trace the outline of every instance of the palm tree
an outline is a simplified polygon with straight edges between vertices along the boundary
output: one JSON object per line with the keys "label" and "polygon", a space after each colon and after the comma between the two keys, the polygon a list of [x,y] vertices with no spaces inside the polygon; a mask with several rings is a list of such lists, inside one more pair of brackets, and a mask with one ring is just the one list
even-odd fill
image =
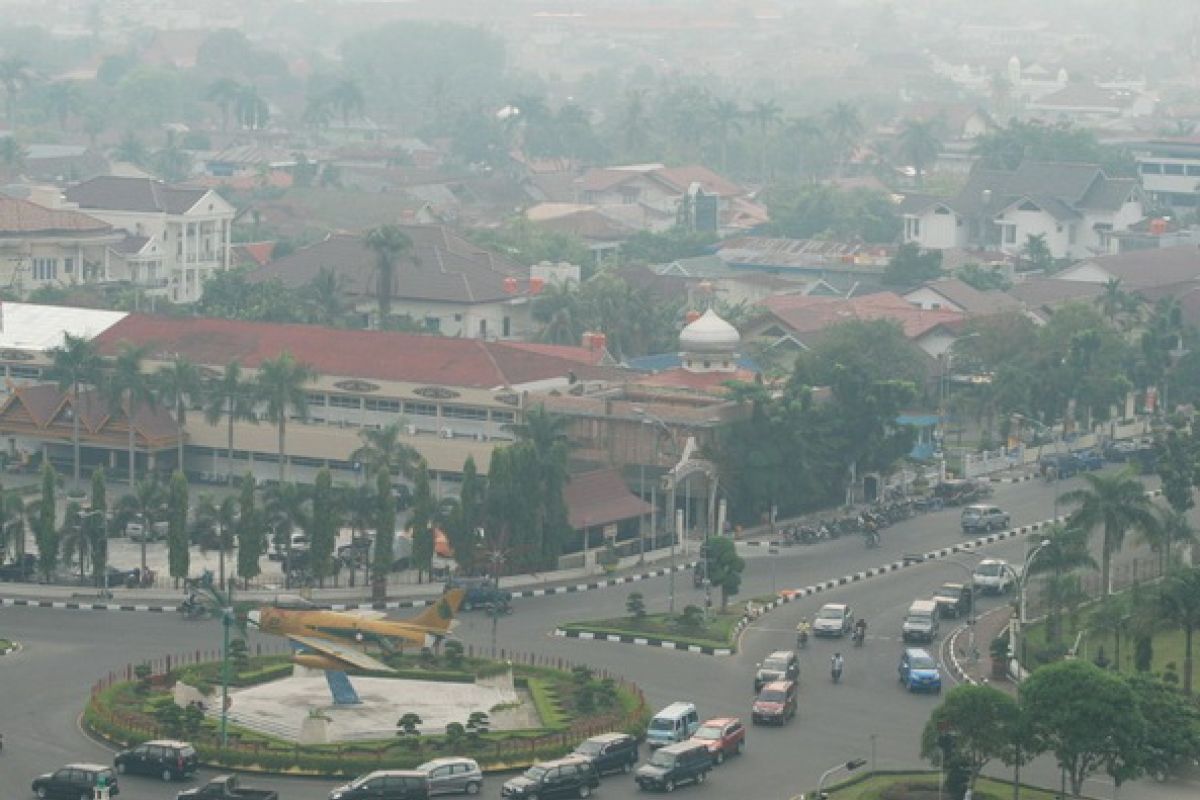
{"label": "palm tree", "polygon": [[839,101],[826,111],[826,125],[837,148],[837,176],[841,177],[847,157],[850,155],[863,131],[863,124],[860,116],[857,107],[844,101]]}
{"label": "palm tree", "polygon": [[940,127],[940,119],[928,120],[906,119],[902,125],[898,143],[902,154],[914,168],[917,185],[922,187],[926,165],[935,159],[941,150],[941,143],[937,134]]}
{"label": "palm tree", "polygon": [[155,403],[155,392],[152,382],[142,369],[142,362],[149,352],[149,345],[136,346],[125,342],[121,347],[112,365],[110,374],[106,382],[105,391],[109,399],[110,407],[119,408],[123,405],[128,428],[128,481],[131,486],[136,483],[135,428],[134,422],[138,408]]}
{"label": "palm tree", "polygon": [[401,475],[411,480],[415,476],[417,465],[422,458],[417,450],[400,440],[401,423],[396,421],[381,429],[363,429],[358,434],[364,443],[351,454],[351,461],[361,464],[368,482],[380,471],[384,470],[393,475]]}
{"label": "palm tree", "polygon": [[1121,278],[1111,278],[1104,285],[1102,294],[1095,299],[1096,305],[1110,322],[1115,325],[1118,317],[1122,314],[1130,311],[1135,308],[1137,303],[1136,299],[1123,290]]}
{"label": "palm tree", "polygon": [[166,509],[166,490],[153,476],[151,479],[139,481],[133,486],[132,492],[121,497],[118,503],[118,509],[141,520],[144,530],[141,538],[140,555],[140,564],[143,576],[147,570],[146,549],[146,542],[155,523]]}
{"label": "palm tree", "polygon": [[1073,600],[1080,594],[1077,576],[1070,574],[1081,568],[1095,569],[1097,565],[1088,548],[1088,535],[1086,530],[1056,524],[1048,531],[1046,540],[1050,543],[1041,548],[1039,558],[1035,559],[1031,567],[1031,573],[1046,573],[1050,575],[1048,590],[1051,608],[1048,625],[1052,640],[1058,640],[1061,636],[1061,615],[1065,606],[1074,605]]}
{"label": "palm tree", "polygon": [[1054,260],[1048,245],[1045,234],[1028,234],[1025,243],[1021,249],[1021,257],[1028,265],[1028,269],[1050,271],[1053,266]]}
{"label": "palm tree", "polygon": [[253,131],[264,129],[270,117],[270,107],[254,85],[246,85],[239,88],[234,99],[234,110],[239,123],[243,128]]}
{"label": "palm tree", "polygon": [[1125,534],[1132,529],[1143,531],[1155,529],[1157,523],[1143,485],[1126,470],[1112,475],[1090,474],[1082,476],[1088,484],[1087,488],[1077,489],[1063,495],[1060,502],[1070,505],[1075,504],[1079,506],[1068,518],[1067,525],[1091,532],[1100,527],[1102,532],[1101,571],[1102,591],[1104,595],[1111,594],[1111,560],[1113,555],[1122,548]]}
{"label": "palm tree", "polygon": [[81,384],[96,382],[100,373],[101,359],[92,341],[84,337],[77,337],[67,333],[64,337],[63,344],[51,350],[52,366],[49,375],[55,380],[60,391],[71,390],[71,401],[73,462],[73,481],[77,487],[80,479],[80,465],[79,418],[82,410],[79,401]]}
{"label": "palm tree", "polygon": [[1113,662],[1119,672],[1121,668],[1121,639],[1130,629],[1136,609],[1130,597],[1124,594],[1105,596],[1093,609],[1087,619],[1088,632],[1101,635],[1112,634],[1114,642]]}
{"label": "palm tree", "polygon": [[727,153],[730,134],[742,134],[741,121],[744,115],[737,101],[720,98],[713,101],[710,112],[717,137],[720,150],[721,169],[723,173],[727,172]]}
{"label": "palm tree", "polygon": [[348,127],[351,116],[355,114],[362,114],[365,107],[364,95],[357,81],[349,76],[341,76],[326,93],[326,98],[331,107],[337,110],[342,118],[344,127]]}
{"label": "palm tree", "polygon": [[296,361],[289,351],[285,351],[275,359],[263,361],[259,366],[256,378],[258,393],[265,405],[267,419],[278,426],[279,484],[286,483],[286,426],[289,415],[294,413],[302,419],[308,416],[307,385],[316,378],[315,372],[307,365]]}
{"label": "palm tree", "polygon": [[10,56],[0,60],[0,84],[5,88],[5,108],[7,125],[12,130],[15,126],[14,111],[17,98],[22,89],[28,86],[32,78],[27,61],[17,56]]}
{"label": "palm tree", "polygon": [[1168,507],[1158,508],[1159,517],[1158,523],[1153,529],[1142,531],[1142,538],[1160,558],[1160,574],[1164,574],[1172,568],[1173,554],[1177,546],[1183,544],[1195,544],[1197,540],[1196,534],[1191,525],[1186,512],[1182,513]]}
{"label": "palm tree", "polygon": [[15,172],[23,168],[27,153],[14,136],[10,135],[0,139],[0,165],[11,171]]}
{"label": "palm tree", "polygon": [[309,532],[312,522],[312,514],[309,506],[310,496],[309,487],[293,483],[281,482],[268,486],[264,492],[265,514],[269,529],[273,532],[276,548],[282,543],[285,554],[285,586],[289,589],[292,570],[292,561],[291,534],[297,530]]}
{"label": "palm tree", "polygon": [[61,130],[66,131],[70,117],[79,111],[82,105],[82,96],[78,87],[73,81],[56,81],[45,88],[44,99],[49,109],[58,121]]}
{"label": "palm tree", "polygon": [[767,160],[770,130],[780,124],[782,117],[782,110],[774,100],[755,101],[749,113],[750,119],[758,130],[759,134],[760,158],[760,182],[765,185],[768,177]]}
{"label": "palm tree", "polygon": [[227,130],[230,110],[238,100],[243,87],[237,80],[227,77],[223,77],[212,82],[206,91],[205,99],[216,104],[220,110],[221,118],[221,131]]}
{"label": "palm tree", "polygon": [[120,161],[131,164],[141,166],[147,163],[149,156],[146,146],[133,131],[127,131],[113,152],[114,157]]}
{"label": "palm tree", "polygon": [[197,525],[205,530],[214,531],[219,559],[218,584],[223,592],[226,588],[225,565],[226,553],[233,548],[238,515],[238,501],[236,497],[227,494],[218,505],[210,494],[199,497],[195,513]]}
{"label": "palm tree", "polygon": [[1183,682],[1184,690],[1189,696],[1192,692],[1193,655],[1193,633],[1200,624],[1200,569],[1192,568],[1173,573],[1164,582],[1160,596],[1161,609],[1167,620],[1183,629],[1185,636],[1185,652],[1183,670]]}
{"label": "palm tree", "polygon": [[394,282],[397,260],[403,255],[411,251],[413,244],[411,238],[397,225],[385,225],[369,231],[366,236],[365,243],[377,256],[377,278],[376,293],[379,312],[379,327],[383,327],[390,315],[392,298],[395,289]]}
{"label": "palm tree", "polygon": [[343,321],[347,310],[345,300],[347,280],[343,276],[330,267],[322,266],[317,275],[304,286],[302,291],[308,310],[308,319],[315,324],[337,327]]}
{"label": "palm tree", "polygon": [[177,469],[184,470],[184,444],[187,409],[189,405],[196,405],[202,402],[204,388],[199,368],[186,357],[176,354],[167,366],[159,369],[154,378],[160,401],[171,406],[179,429],[177,460]]}
{"label": "palm tree", "polygon": [[215,425],[224,415],[227,425],[226,481],[229,485],[233,485],[233,459],[235,422],[243,420],[257,422],[257,417],[253,414],[255,387],[254,383],[243,378],[240,362],[235,360],[227,365],[221,375],[210,378],[204,394],[207,401],[205,407],[205,416],[207,423]]}

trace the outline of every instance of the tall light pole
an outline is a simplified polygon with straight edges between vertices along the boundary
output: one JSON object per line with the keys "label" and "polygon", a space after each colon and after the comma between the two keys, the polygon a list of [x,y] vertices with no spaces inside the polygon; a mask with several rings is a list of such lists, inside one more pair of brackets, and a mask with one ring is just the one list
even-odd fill
{"label": "tall light pole", "polygon": [[[676,511],[676,476],[672,473],[670,477],[668,513],[671,536],[670,564],[669,569],[669,613],[674,614],[675,596],[675,556],[680,524],[680,516]],[[665,421],[640,406],[634,406],[632,410],[646,422],[657,425],[663,429],[671,439],[677,453],[679,449],[674,433]],[[656,459],[657,457],[657,436],[656,439]]]}
{"label": "tall light pole", "polygon": [[[1030,567],[1038,554],[1052,543],[1049,539],[1043,539],[1038,546],[1026,553],[1021,571],[1018,575],[1010,566],[1006,567],[1015,574],[1018,593],[1018,606],[1016,624],[1011,626],[1013,633],[1010,644],[1013,658],[1018,662],[1016,681],[1016,698],[1019,706],[1022,677],[1021,672],[1022,668],[1019,654],[1023,653],[1024,634],[1023,626],[1026,621],[1026,585]],[[1019,737],[1016,743],[1016,756],[1014,763],[1013,796],[1014,800],[1019,800],[1020,784],[1020,766],[1022,757]]]}
{"label": "tall light pole", "polygon": [[[1059,451],[1062,440],[1061,432],[1056,432],[1048,426],[1035,419],[1015,412],[1012,416],[1020,420],[1027,422],[1035,426],[1040,433],[1051,435],[1054,446],[1054,452],[1056,456],[1060,455]],[[1053,521],[1057,523],[1059,515],[1060,489],[1059,482],[1060,478],[1056,464],[1052,481],[1054,490],[1053,495]],[[1041,455],[1039,447],[1039,456]]]}
{"label": "tall light pole", "polygon": [[[640,514],[639,519],[639,564],[644,564],[644,555],[645,533],[644,528],[645,514]],[[645,499],[646,486],[645,481],[645,462],[644,458],[639,458],[639,494]],[[654,435],[654,462],[657,467],[658,460],[658,437]],[[643,416],[640,422],[643,428],[652,425],[651,421]],[[653,507],[652,509],[651,526],[653,535]]]}
{"label": "tall light pole", "polygon": [[975,611],[975,602],[976,598],[975,593],[974,572],[972,567],[962,562],[950,559],[944,562],[958,567],[967,572],[968,580],[969,604],[967,626],[968,624],[969,645],[973,660],[976,651],[975,630],[975,624],[976,620]]}
{"label": "tall light pole", "polygon": [[853,772],[867,763],[865,759],[858,759],[853,759],[844,763],[836,765],[823,773],[819,780],[817,791],[815,795],[816,800],[821,800],[825,798],[824,789],[825,783],[830,776],[840,771]]}

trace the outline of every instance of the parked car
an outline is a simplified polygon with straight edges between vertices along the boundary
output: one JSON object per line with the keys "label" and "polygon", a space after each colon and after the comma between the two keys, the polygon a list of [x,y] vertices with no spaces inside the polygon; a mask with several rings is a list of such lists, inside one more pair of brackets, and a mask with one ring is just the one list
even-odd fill
{"label": "parked car", "polygon": [[445,757],[431,760],[417,767],[417,771],[425,773],[429,780],[429,794],[433,796],[449,794],[460,794],[477,795],[482,788],[483,774],[477,762],[473,759],[462,757]]}
{"label": "parked car", "polygon": [[1139,443],[1135,440],[1115,440],[1107,443],[1103,449],[1103,454],[1105,458],[1111,461],[1122,462],[1126,461],[1134,455],[1139,448]]}
{"label": "parked car", "polygon": [[970,586],[959,583],[946,582],[933,594],[933,600],[937,605],[940,616],[957,618],[969,612],[972,604],[972,590]]}
{"label": "parked car", "polygon": [[813,636],[841,637],[852,631],[853,621],[853,613],[850,605],[838,603],[829,603],[822,606],[815,617],[812,627]]}
{"label": "parked car", "polygon": [[637,763],[639,756],[639,744],[636,738],[628,734],[613,732],[590,737],[576,747],[573,754],[589,761],[601,776],[614,772],[630,772]]}
{"label": "parked car", "polygon": [[798,680],[800,671],[798,655],[793,651],[787,650],[772,652],[765,660],[758,665],[754,680],[754,690],[757,694],[765,684],[778,680]]}
{"label": "parked car", "polygon": [[181,780],[195,773],[198,767],[198,757],[195,748],[188,742],[169,740],[152,740],[132,748],[121,751],[114,757],[114,766],[119,774],[136,774],[160,777],[164,781]]}
{"label": "parked car", "polygon": [[1048,478],[1066,479],[1072,477],[1082,469],[1080,463],[1070,453],[1044,454],[1038,461],[1040,474]]}
{"label": "parked car", "polygon": [[699,784],[705,781],[712,765],[712,761],[708,749],[703,743],[684,742],[662,748],[654,753],[648,763],[639,767],[635,775],[635,780],[640,788],[645,790],[654,789],[671,792],[681,783],[692,782]]}
{"label": "parked car", "polygon": [[118,796],[119,786],[116,774],[111,767],[90,763],[72,763],[50,773],[43,774],[33,780],[32,791],[40,798],[68,798],[68,800],[77,800],[94,797],[94,789],[102,778],[107,782],[110,796]]}
{"label": "parked car", "polygon": [[700,742],[706,746],[714,764],[721,765],[727,756],[741,754],[745,747],[746,730],[743,723],[738,718],[715,718],[705,722],[698,728],[691,741]]}
{"label": "parked car", "polygon": [[784,680],[765,684],[752,706],[752,723],[786,724],[798,711],[798,688],[795,681]]}
{"label": "parked car", "polygon": [[140,568],[130,568],[126,569],[109,565],[106,570],[107,572],[107,587],[119,587],[134,588],[139,585],[140,572]]}
{"label": "parked car", "polygon": [[664,708],[652,718],[647,728],[646,741],[651,749],[684,741],[692,736],[699,726],[699,718],[695,705],[689,702],[675,702]]}
{"label": "parked car", "polygon": [[427,800],[431,793],[429,776],[422,771],[408,770],[379,770],[360,777],[350,783],[335,789],[329,794],[329,800]]}
{"label": "parked car", "polygon": [[908,648],[903,651],[898,667],[899,680],[910,692],[925,691],[940,692],[942,687],[940,671],[937,663],[926,650],[917,648]]}
{"label": "parked car", "polygon": [[540,800],[553,800],[557,798],[587,798],[599,785],[599,775],[588,760],[573,756],[569,757],[537,764],[528,769],[520,776],[504,783],[500,795],[505,798],[536,798]]}
{"label": "parked car", "polygon": [[906,642],[919,641],[932,643],[939,633],[938,612],[938,607],[936,602],[932,600],[917,600],[911,604],[902,623],[902,640]]}
{"label": "parked car", "polygon": [[176,796],[176,800],[278,800],[278,794],[275,790],[258,789],[242,787],[236,775],[224,775],[215,777],[202,786],[179,792]]}
{"label": "parked car", "polygon": [[477,608],[487,609],[494,608],[509,608],[512,596],[511,592],[499,588],[491,577],[453,577],[445,583],[444,590],[449,591],[456,588],[464,589],[465,593],[460,609],[467,612]]}
{"label": "parked car", "polygon": [[1010,515],[995,506],[978,504],[965,507],[962,512],[960,522],[962,530],[968,533],[987,532],[993,530],[1001,530],[1010,526]]}
{"label": "parked car", "polygon": [[1002,594],[1007,592],[1013,584],[1014,580],[1013,568],[1003,559],[989,559],[981,560],[972,573],[972,580],[978,592],[983,593]]}
{"label": "parked car", "polygon": [[10,563],[0,565],[0,581],[11,582],[25,582],[33,580],[37,571],[37,556],[26,552],[19,558]]}

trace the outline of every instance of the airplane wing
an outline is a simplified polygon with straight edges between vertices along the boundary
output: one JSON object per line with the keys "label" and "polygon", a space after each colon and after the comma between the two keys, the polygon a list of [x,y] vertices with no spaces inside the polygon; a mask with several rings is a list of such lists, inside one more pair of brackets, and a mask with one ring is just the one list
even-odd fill
{"label": "airplane wing", "polygon": [[288,639],[297,644],[339,661],[345,662],[349,666],[359,670],[393,672],[394,670],[386,664],[352,647],[314,637],[294,635],[289,635]]}

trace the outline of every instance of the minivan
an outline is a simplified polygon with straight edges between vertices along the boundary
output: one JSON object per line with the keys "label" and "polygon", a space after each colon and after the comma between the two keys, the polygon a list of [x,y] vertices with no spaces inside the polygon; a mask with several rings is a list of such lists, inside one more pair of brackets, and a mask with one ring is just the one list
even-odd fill
{"label": "minivan", "polygon": [[630,772],[637,763],[639,755],[639,744],[636,738],[626,733],[613,732],[594,736],[580,743],[573,751],[573,755],[589,760],[600,775],[612,772]]}
{"label": "minivan", "polygon": [[713,763],[708,748],[704,744],[695,742],[684,742],[663,747],[655,752],[647,763],[638,768],[635,774],[635,779],[640,789],[660,789],[667,792],[672,792],[678,784],[686,782],[703,783]]}
{"label": "minivan", "polygon": [[939,627],[937,602],[933,600],[916,600],[910,606],[902,624],[902,638],[905,642],[922,641],[931,643],[937,636]]}
{"label": "minivan", "polygon": [[430,782],[427,773],[411,770],[380,770],[360,777],[350,783],[334,789],[329,796],[330,800],[428,800],[430,793]]}
{"label": "minivan", "polygon": [[687,702],[675,702],[663,709],[653,717],[647,728],[646,741],[650,748],[656,748],[688,740],[699,727],[698,713],[694,704]]}
{"label": "minivan", "polygon": [[754,680],[754,692],[760,691],[765,684],[779,680],[799,680],[799,662],[796,652],[789,650],[772,652],[764,661],[759,664]]}
{"label": "minivan", "polygon": [[996,506],[984,505],[972,505],[963,509],[960,522],[962,530],[967,533],[986,532],[993,530],[1001,530],[1010,526],[1010,515]]}
{"label": "minivan", "polygon": [[171,740],[152,740],[120,752],[114,759],[114,765],[119,773],[139,774],[160,777],[163,781],[180,780],[195,773],[198,766],[197,752],[190,743]]}

